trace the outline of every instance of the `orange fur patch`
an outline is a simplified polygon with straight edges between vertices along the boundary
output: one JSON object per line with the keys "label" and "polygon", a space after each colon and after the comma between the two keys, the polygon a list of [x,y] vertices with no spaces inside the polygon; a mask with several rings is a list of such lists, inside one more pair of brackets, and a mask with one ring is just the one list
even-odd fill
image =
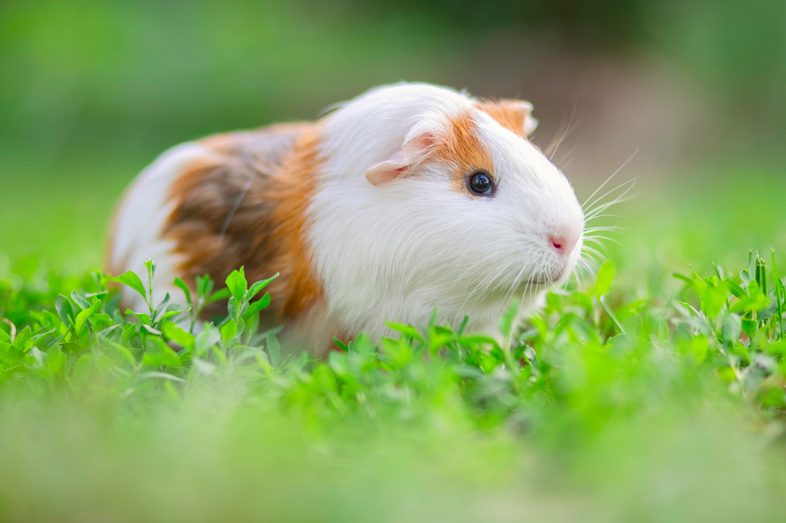
{"label": "orange fur patch", "polygon": [[466,188],[466,177],[476,170],[481,169],[485,170],[495,182],[494,167],[490,153],[477,134],[475,124],[470,113],[466,113],[450,120],[446,134],[442,139],[438,140],[434,148],[434,157],[451,167],[453,172],[452,187],[454,191],[469,194]]}
{"label": "orange fur patch", "polygon": [[278,225],[273,231],[279,244],[286,247],[280,251],[279,266],[289,271],[289,290],[283,309],[284,318],[295,317],[308,306],[322,297],[322,288],[312,272],[312,256],[305,238],[307,222],[307,208],[316,190],[316,176],[319,165],[319,134],[315,128],[308,132],[304,133],[294,147],[292,154],[287,157],[282,166],[279,183],[272,189],[273,196],[279,203],[272,212],[271,220]]}
{"label": "orange fur patch", "polygon": [[488,114],[503,127],[526,139],[525,130],[525,125],[526,113],[521,110],[521,106],[516,102],[502,100],[494,102],[490,101],[486,101],[476,104],[477,108]]}
{"label": "orange fur patch", "polygon": [[244,265],[247,279],[251,282],[267,278],[278,271],[281,275],[269,285],[272,301],[267,313],[271,322],[287,321],[297,316],[322,297],[322,286],[313,273],[311,252],[305,238],[307,224],[306,209],[316,189],[316,175],[319,165],[319,133],[316,127],[302,124],[288,128],[288,135],[275,128],[269,135],[265,131],[242,133],[224,136],[203,142],[224,153],[220,158],[195,162],[176,179],[170,190],[170,199],[177,203],[168,220],[163,235],[176,242],[175,253],[185,259],[177,273],[192,285],[197,275],[208,274],[220,285],[232,270]]}

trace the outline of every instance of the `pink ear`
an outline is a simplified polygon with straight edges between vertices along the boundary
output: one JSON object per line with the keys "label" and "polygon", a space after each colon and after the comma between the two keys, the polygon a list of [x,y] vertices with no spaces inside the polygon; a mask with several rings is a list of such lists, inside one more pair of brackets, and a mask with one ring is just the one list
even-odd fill
{"label": "pink ear", "polygon": [[401,153],[397,151],[389,160],[376,165],[366,171],[365,176],[370,183],[376,186],[384,183],[396,178],[400,174],[407,169],[407,166],[403,160]]}
{"label": "pink ear", "polygon": [[368,181],[375,186],[388,182],[398,177],[414,166],[420,163],[427,157],[429,152],[435,141],[434,137],[430,132],[415,136],[406,141],[401,150],[396,152],[390,159],[374,166],[367,170],[365,174]]}

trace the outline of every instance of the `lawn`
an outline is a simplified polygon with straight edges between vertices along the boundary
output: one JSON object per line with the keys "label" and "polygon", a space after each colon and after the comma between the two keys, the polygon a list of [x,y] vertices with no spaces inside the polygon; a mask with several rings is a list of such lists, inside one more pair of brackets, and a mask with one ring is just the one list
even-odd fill
{"label": "lawn", "polygon": [[[10,320],[0,325],[0,516],[3,521],[670,521],[782,521],[786,515],[786,482],[783,314],[786,298],[772,260],[786,276],[786,178],[776,169],[742,163],[641,180],[637,198],[614,207],[620,230],[604,248],[609,261],[581,284],[551,293],[545,308],[519,329],[510,327],[510,315],[500,319],[505,338],[501,345],[483,334],[441,327],[437,313],[430,325],[395,326],[402,336],[375,345],[363,336],[321,361],[280,354],[274,333],[256,332],[255,310],[265,305],[265,291],[236,273],[227,283],[233,302],[228,320],[195,336],[169,322],[165,313],[183,309],[153,303],[135,323],[118,314],[116,290],[106,291],[108,277],[99,273],[104,226],[115,199],[140,162],[134,157],[123,162],[72,160],[54,177],[51,166],[6,162],[2,169],[18,174],[5,189],[0,216],[0,317]],[[205,288],[192,296],[193,308],[210,297]],[[580,201],[590,195],[591,187],[576,181]],[[126,275],[127,293],[140,283]],[[185,347],[178,353],[169,348],[170,339]]]}

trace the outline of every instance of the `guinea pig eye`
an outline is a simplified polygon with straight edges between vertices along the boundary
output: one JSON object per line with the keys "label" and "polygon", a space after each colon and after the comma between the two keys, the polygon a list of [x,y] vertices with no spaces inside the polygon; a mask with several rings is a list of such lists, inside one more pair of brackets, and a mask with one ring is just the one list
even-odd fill
{"label": "guinea pig eye", "polygon": [[485,196],[492,195],[494,187],[489,175],[481,171],[471,175],[468,180],[468,188],[471,194]]}

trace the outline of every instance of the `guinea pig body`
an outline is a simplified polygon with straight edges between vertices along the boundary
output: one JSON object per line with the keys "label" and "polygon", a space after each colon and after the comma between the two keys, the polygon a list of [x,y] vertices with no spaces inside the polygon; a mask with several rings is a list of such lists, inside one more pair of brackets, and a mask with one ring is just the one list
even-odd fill
{"label": "guinea pig body", "polygon": [[[581,248],[585,216],[565,176],[525,137],[534,127],[530,105],[522,101],[482,102],[449,89],[423,84],[400,84],[373,89],[314,123],[277,125],[258,130],[219,135],[176,147],[163,155],[139,176],[120,203],[110,232],[108,271],[116,274],[132,269],[141,273],[146,259],[153,258],[159,266],[153,286],[181,298],[171,281],[178,275],[191,285],[197,275],[209,274],[220,283],[232,270],[244,266],[249,282],[281,274],[270,286],[272,301],[262,320],[269,325],[284,324],[284,337],[307,346],[317,355],[329,348],[334,335],[344,340],[364,331],[375,339],[387,333],[384,320],[423,325],[437,307],[441,320],[457,327],[468,314],[472,330],[493,330],[512,299],[521,299],[524,313],[536,305],[548,288],[564,281],[575,267]],[[143,303],[128,295],[128,306],[139,307]]]}

